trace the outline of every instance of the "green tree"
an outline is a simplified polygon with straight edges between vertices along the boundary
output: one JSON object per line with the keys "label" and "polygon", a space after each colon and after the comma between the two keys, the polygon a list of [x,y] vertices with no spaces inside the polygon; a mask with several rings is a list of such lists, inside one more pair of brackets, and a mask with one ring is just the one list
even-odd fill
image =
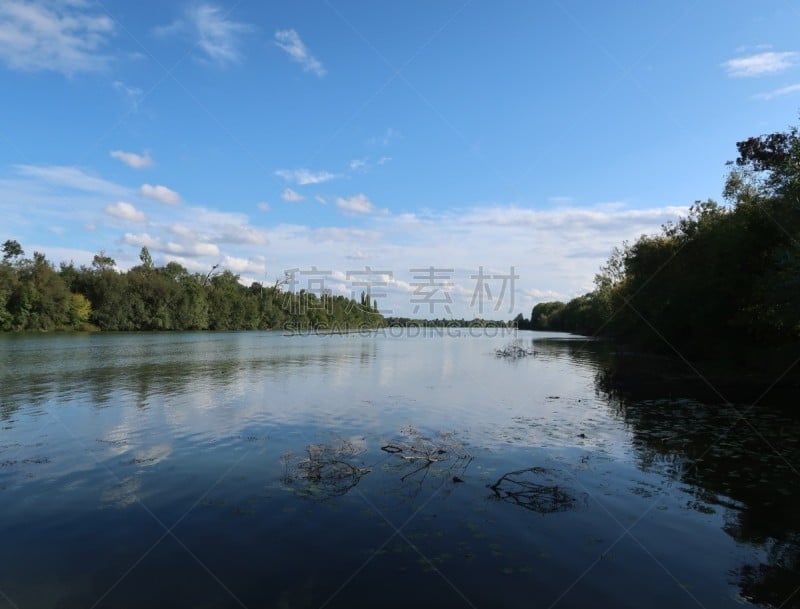
{"label": "green tree", "polygon": [[6,262],[12,261],[23,256],[24,252],[20,244],[15,240],[6,240],[2,246],[3,254],[3,261]]}

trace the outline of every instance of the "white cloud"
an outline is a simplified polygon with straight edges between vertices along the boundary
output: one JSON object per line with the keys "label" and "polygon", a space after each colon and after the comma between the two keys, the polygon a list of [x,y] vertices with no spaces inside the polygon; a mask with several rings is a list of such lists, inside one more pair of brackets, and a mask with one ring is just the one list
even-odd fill
{"label": "white cloud", "polygon": [[320,195],[316,195],[314,198],[317,202],[323,205],[327,205],[327,199],[324,197]]}
{"label": "white cloud", "polygon": [[147,233],[136,234],[130,233],[126,233],[123,238],[124,242],[135,247],[146,247],[151,250],[156,251],[160,251],[163,249],[163,245],[159,240],[152,237]]}
{"label": "white cloud", "polygon": [[267,202],[260,202],[257,206],[259,210],[267,212],[268,211],[270,211],[271,207],[269,203]]}
{"label": "white cloud", "polygon": [[106,213],[118,219],[133,222],[144,222],[146,218],[145,214],[129,203],[121,201],[112,205],[108,205],[105,209]]}
{"label": "white cloud", "polygon": [[300,185],[306,185],[322,183],[329,181],[338,177],[337,175],[326,171],[322,171],[314,172],[308,169],[302,168],[292,170],[282,169],[277,170],[275,174],[288,182]]}
{"label": "white cloud", "polygon": [[21,175],[33,178],[51,185],[112,196],[123,196],[129,193],[128,189],[98,177],[90,175],[75,167],[67,166],[43,166],[22,164],[14,166],[15,170]]}
{"label": "white cloud", "polygon": [[168,242],[165,247],[165,251],[168,253],[185,256],[194,257],[210,256],[213,257],[219,256],[220,250],[217,244],[205,242],[199,242],[183,244],[172,242]]}
{"label": "white cloud", "polygon": [[284,201],[293,202],[299,202],[304,200],[305,198],[304,196],[290,188],[287,188],[282,192],[281,197]]}
{"label": "white cloud", "polygon": [[722,64],[730,77],[755,77],[774,74],[787,70],[796,64],[799,54],[796,52],[765,52],[736,58],[727,61]]}
{"label": "white cloud", "polygon": [[755,95],[754,98],[760,100],[769,101],[776,98],[785,96],[800,92],[800,84],[794,84],[767,92]]}
{"label": "white cloud", "polygon": [[221,267],[237,274],[248,273],[259,276],[263,276],[266,271],[266,265],[263,257],[259,256],[251,257],[247,258],[231,256],[226,255],[222,260]]}
{"label": "white cloud", "polygon": [[79,73],[105,70],[111,59],[104,51],[114,31],[114,23],[103,11],[88,10],[88,3],[75,1],[61,2],[3,0],[0,4],[0,58],[9,68],[26,71],[57,71],[69,76]]}
{"label": "white cloud", "polygon": [[[121,270],[138,264],[138,249],[145,245],[155,252],[161,252],[160,264],[171,259],[179,262],[191,270],[207,270],[224,255],[249,259],[262,255],[269,243],[265,229],[252,223],[246,214],[185,205],[180,206],[154,205],[147,215],[135,207],[138,203],[130,198],[137,195],[137,191],[101,179],[70,167],[15,166],[10,177],[0,174],[0,214],[8,233],[25,243],[34,241],[29,235],[46,233],[47,226],[64,227],[63,239],[71,239],[85,249],[97,251],[104,248],[115,258]],[[146,221],[147,231],[140,233],[131,230],[131,226],[143,226]],[[46,253],[57,251],[49,247],[41,250]],[[110,246],[115,243],[119,246],[111,251]]]}
{"label": "white cloud", "polygon": [[219,66],[224,66],[239,62],[242,58],[240,49],[242,36],[253,29],[251,25],[234,21],[227,18],[228,13],[220,8],[211,4],[202,4],[186,9],[185,16],[169,25],[157,27],[154,31],[156,35],[163,36],[182,34],[191,36],[195,41],[197,46],[203,53],[203,59]]}
{"label": "white cloud", "polygon": [[193,258],[202,257],[218,257],[220,254],[220,249],[216,244],[208,242],[189,242],[181,243],[173,241],[165,242],[159,238],[153,237],[148,233],[135,234],[131,233],[125,233],[123,240],[126,244],[138,247],[146,247],[154,252],[158,252]]}
{"label": "white cloud", "polygon": [[[198,207],[189,209],[192,226],[196,229],[189,229],[182,225],[180,227],[187,239],[233,244],[238,246],[243,245],[266,245],[268,241],[266,232],[262,229],[249,224],[249,219],[245,214],[219,211]],[[172,226],[171,231],[178,235],[175,229],[179,227]]]}
{"label": "white cloud", "polygon": [[313,237],[321,242],[336,242],[346,244],[370,242],[377,242],[383,234],[379,231],[347,227],[324,227],[326,228],[313,229]]}
{"label": "white cloud", "polygon": [[109,152],[111,157],[119,160],[128,166],[134,169],[140,169],[154,166],[153,160],[147,151],[141,154],[119,150],[114,150]]}
{"label": "white cloud", "polygon": [[349,214],[372,214],[379,213],[384,214],[388,213],[387,210],[378,210],[368,198],[364,193],[347,198],[340,197],[336,199],[336,204],[339,209]]}
{"label": "white cloud", "polygon": [[350,161],[349,165],[350,171],[359,171],[365,169],[367,165],[368,159],[355,159]]}
{"label": "white cloud", "polygon": [[302,66],[304,71],[312,72],[319,77],[326,75],[326,70],[320,61],[315,57],[311,53],[294,29],[276,31],[275,36],[275,44],[287,53],[292,60],[298,63]]}
{"label": "white cloud", "polygon": [[163,203],[171,205],[176,205],[180,203],[181,199],[178,193],[162,185],[157,185],[143,184],[140,188],[140,193],[142,196],[157,200]]}
{"label": "white cloud", "polygon": [[194,230],[184,225],[180,224],[175,224],[170,226],[168,230],[175,235],[189,239],[198,239],[197,235]]}

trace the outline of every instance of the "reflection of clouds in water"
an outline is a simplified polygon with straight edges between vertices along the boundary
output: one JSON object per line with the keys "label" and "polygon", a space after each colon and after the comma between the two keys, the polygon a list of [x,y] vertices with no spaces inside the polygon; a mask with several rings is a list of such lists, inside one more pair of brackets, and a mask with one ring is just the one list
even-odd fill
{"label": "reflection of clouds in water", "polygon": [[[128,507],[141,500],[141,496],[143,480],[143,469],[139,469],[136,473],[116,481],[101,493],[101,503],[106,506],[119,509]],[[137,449],[133,452],[133,457],[129,463],[139,468],[151,467],[168,459],[173,451],[172,445],[164,443]]]}
{"label": "reflection of clouds in water", "polygon": [[128,507],[138,501],[142,483],[141,476],[130,476],[114,484],[102,492],[101,501],[105,506],[119,509]]}
{"label": "reflection of clouds in water", "polygon": [[[470,437],[488,447],[512,443],[521,447],[570,446],[616,453],[625,451],[627,434],[607,412],[607,404],[594,398],[593,375],[575,371],[573,352],[581,345],[543,341],[541,350],[554,356],[532,358],[513,367],[494,360],[493,349],[508,343],[507,338],[450,338],[429,333],[415,338],[368,336],[284,337],[277,333],[218,335],[124,336],[117,343],[103,337],[100,342],[114,346],[95,366],[110,373],[85,375],[83,388],[90,391],[95,381],[114,396],[113,406],[99,410],[86,409],[86,393],[73,393],[65,403],[71,427],[99,440],[106,455],[159,462],[171,455],[164,447],[202,444],[236,436],[261,427],[308,426],[350,434],[349,429],[378,434],[406,423],[420,424],[430,429],[469,430]],[[546,399],[556,393],[561,400]]]}
{"label": "reflection of clouds in water", "polygon": [[155,465],[167,459],[172,454],[173,450],[172,446],[166,443],[162,443],[135,451],[132,463],[138,466],[142,466],[146,467]]}

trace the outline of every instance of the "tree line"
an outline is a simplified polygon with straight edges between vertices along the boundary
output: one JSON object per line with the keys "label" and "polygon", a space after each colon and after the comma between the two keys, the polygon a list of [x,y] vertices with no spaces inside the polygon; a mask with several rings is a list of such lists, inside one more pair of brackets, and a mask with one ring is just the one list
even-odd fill
{"label": "tree line", "polygon": [[291,328],[360,328],[382,326],[384,321],[375,304],[370,305],[368,295],[362,294],[360,302],[333,294],[285,290],[283,281],[267,287],[256,281],[249,286],[241,285],[239,276],[228,270],[206,274],[192,273],[174,261],[159,267],[154,264],[147,248],[141,249],[140,264],[125,272],[117,271],[115,261],[102,252],[94,256],[91,266],[62,263],[57,268],[39,251],[28,259],[18,241],[8,240],[2,246],[3,257],[0,263],[0,331],[102,330],[119,331],[148,330],[243,330]]}
{"label": "tree line", "polygon": [[800,135],[796,126],[787,131],[754,137],[737,143],[738,157],[731,163],[723,191],[726,206],[712,200],[695,202],[687,216],[663,226],[659,234],[644,236],[615,250],[595,278],[593,291],[566,302],[544,302],[533,307],[530,320],[521,320],[521,327],[537,330],[553,330],[612,337],[625,343],[703,355],[742,351],[743,346],[787,351],[796,347],[800,334]]}

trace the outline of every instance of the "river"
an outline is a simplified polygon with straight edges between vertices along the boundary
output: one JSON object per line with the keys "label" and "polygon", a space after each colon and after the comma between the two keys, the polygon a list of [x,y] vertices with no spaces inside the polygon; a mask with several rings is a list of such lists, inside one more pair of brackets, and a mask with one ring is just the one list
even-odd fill
{"label": "river", "polygon": [[[800,606],[800,455],[798,418],[786,413],[795,404],[701,401],[676,384],[633,394],[608,387],[604,373],[615,357],[609,345],[566,335],[496,330],[427,329],[341,335],[285,335],[277,332],[231,333],[5,335],[0,343],[0,607],[28,608],[217,607],[685,607]],[[514,343],[527,351],[524,357],[497,357],[496,350]]]}

